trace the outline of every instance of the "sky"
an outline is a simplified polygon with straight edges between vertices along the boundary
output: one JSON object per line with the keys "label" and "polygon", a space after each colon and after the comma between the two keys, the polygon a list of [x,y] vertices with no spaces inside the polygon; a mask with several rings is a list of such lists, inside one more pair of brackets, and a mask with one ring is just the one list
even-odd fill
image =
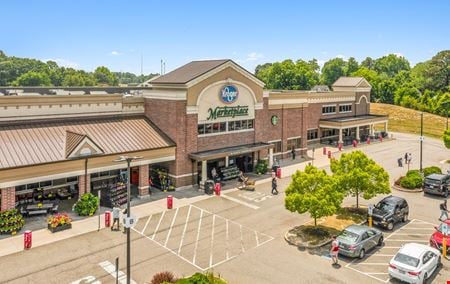
{"label": "sky", "polygon": [[154,1],[78,0],[74,1],[52,0],[1,0],[0,48],[6,55],[56,61],[60,65],[91,71],[98,66],[105,66],[114,71],[141,73],[141,57],[144,74],[160,72],[160,61],[164,60],[167,72],[193,60],[229,58],[251,71],[259,64],[287,59],[317,59],[320,64],[332,58],[354,56],[359,62],[368,56],[376,58],[392,53],[405,56],[413,65],[429,59],[439,51],[450,48],[450,25],[447,18],[450,13],[450,1],[386,0],[323,0],[297,1],[239,0],[215,1],[175,0]]}

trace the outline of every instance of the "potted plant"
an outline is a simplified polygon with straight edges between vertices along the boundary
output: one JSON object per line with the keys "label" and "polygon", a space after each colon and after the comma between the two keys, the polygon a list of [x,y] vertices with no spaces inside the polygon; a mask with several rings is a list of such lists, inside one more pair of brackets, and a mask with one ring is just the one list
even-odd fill
{"label": "potted plant", "polygon": [[0,233],[3,234],[10,234],[14,235],[24,226],[25,222],[22,216],[18,211],[17,209],[12,209],[0,213]]}
{"label": "potted plant", "polygon": [[48,229],[53,233],[72,228],[71,221],[72,221],[70,217],[65,213],[59,213],[57,214],[49,217],[48,220]]}
{"label": "potted plant", "polygon": [[74,211],[78,213],[81,216],[93,216],[93,215],[96,211],[98,207],[98,197],[97,197],[90,193],[87,193],[82,195],[80,199],[75,203],[74,207]]}

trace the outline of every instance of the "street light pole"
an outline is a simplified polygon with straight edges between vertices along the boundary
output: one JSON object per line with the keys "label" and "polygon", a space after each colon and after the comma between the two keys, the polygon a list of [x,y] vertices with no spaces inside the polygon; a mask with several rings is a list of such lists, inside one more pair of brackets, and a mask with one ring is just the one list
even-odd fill
{"label": "street light pole", "polygon": [[[131,162],[138,159],[140,159],[143,157],[136,157],[120,156],[120,158],[116,160],[113,161],[116,162],[122,162],[126,161],[127,163],[127,218],[129,221],[130,217],[130,181],[131,177],[130,166]],[[127,242],[127,246],[126,250],[127,256],[127,271],[126,284],[130,284],[131,280],[131,259],[130,250],[131,252],[130,226],[127,226],[126,228]]]}
{"label": "street light pole", "polygon": [[422,162],[423,152],[423,112],[421,112],[421,126],[420,143],[420,171],[422,174],[423,170]]}

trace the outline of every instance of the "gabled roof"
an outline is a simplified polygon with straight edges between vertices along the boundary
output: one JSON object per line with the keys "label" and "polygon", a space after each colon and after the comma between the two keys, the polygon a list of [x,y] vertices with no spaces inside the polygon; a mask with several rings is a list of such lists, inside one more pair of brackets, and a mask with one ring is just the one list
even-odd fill
{"label": "gabled roof", "polygon": [[86,135],[84,135],[67,130],[66,131],[66,143],[65,156],[68,157],[78,145],[79,145]]}
{"label": "gabled roof", "polygon": [[221,60],[211,60],[197,61],[193,61],[178,68],[168,73],[158,77],[148,83],[155,84],[185,84],[194,79],[210,71],[231,60],[227,59],[223,59]]}
{"label": "gabled roof", "polygon": [[366,80],[365,78],[361,77],[341,77],[333,83],[332,87],[370,87],[370,85]]}
{"label": "gabled roof", "polygon": [[84,134],[76,133],[72,131],[66,130],[66,145],[65,158],[77,158],[83,155],[83,153],[79,153],[82,148],[86,147],[92,151],[88,155],[97,154],[103,154],[104,152],[99,145],[92,140],[88,135]]}

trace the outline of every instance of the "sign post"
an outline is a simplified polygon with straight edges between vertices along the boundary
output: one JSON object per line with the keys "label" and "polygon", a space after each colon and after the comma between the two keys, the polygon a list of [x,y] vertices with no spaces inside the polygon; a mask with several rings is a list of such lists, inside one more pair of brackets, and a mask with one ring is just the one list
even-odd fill
{"label": "sign post", "polygon": [[115,265],[116,279],[116,284],[119,284],[119,257],[116,257],[115,261]]}
{"label": "sign post", "polygon": [[443,234],[442,247],[442,254],[446,259],[447,255],[447,239],[448,225],[446,223],[442,223],[441,226]]}
{"label": "sign post", "polygon": [[124,217],[123,220],[123,224],[125,228],[133,228],[137,222],[137,220],[136,216],[132,215],[129,217]]}
{"label": "sign post", "polygon": [[101,224],[100,210],[101,212],[100,207],[101,191],[100,189],[98,192],[98,205],[97,203],[98,209],[97,208],[98,212],[98,232],[100,229],[100,225],[101,227],[100,222]]}
{"label": "sign post", "polygon": [[370,204],[368,206],[368,223],[369,227],[372,227],[372,218],[373,210],[373,206],[374,205]]}

